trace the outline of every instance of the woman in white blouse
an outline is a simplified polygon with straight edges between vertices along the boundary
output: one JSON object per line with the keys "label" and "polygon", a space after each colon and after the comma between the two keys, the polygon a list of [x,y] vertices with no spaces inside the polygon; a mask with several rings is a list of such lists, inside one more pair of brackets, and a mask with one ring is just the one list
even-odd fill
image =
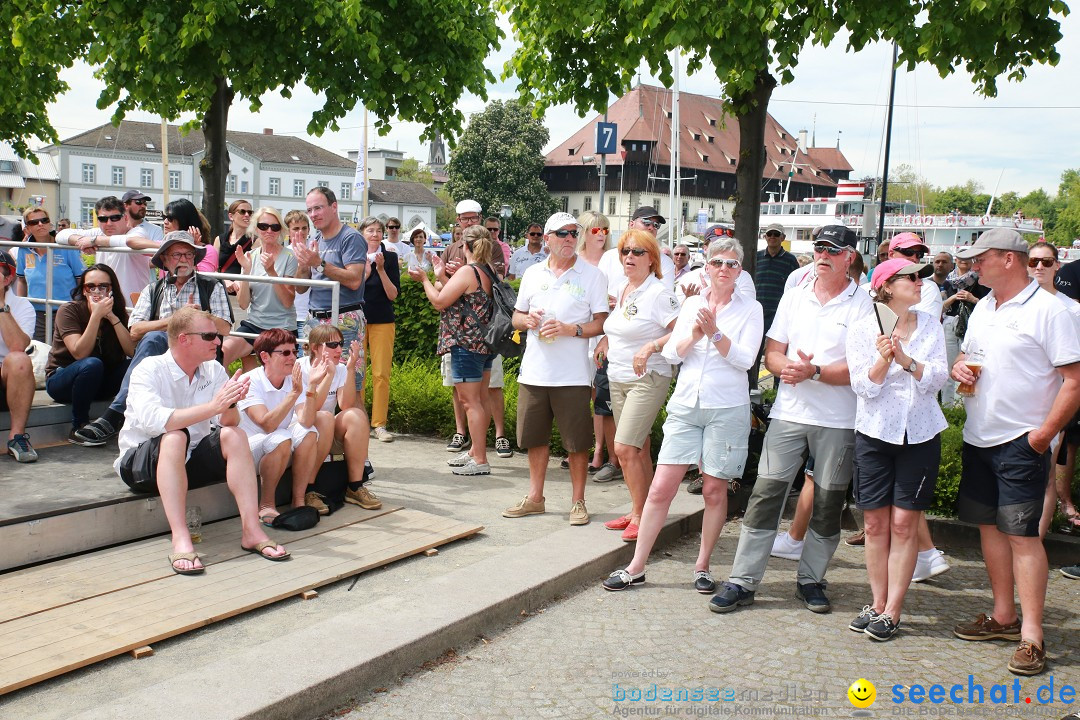
{"label": "woman in white blouse", "polygon": [[645,564],[688,467],[701,464],[703,484],[704,511],[700,546],[693,582],[695,590],[706,595],[716,589],[708,564],[726,520],[728,481],[742,477],[746,462],[751,419],[747,372],[755,360],[763,332],[763,313],[760,303],[734,291],[744,255],[738,239],[724,237],[709,245],[706,269],[709,285],[701,294],[686,298],[662,355],[671,362],[682,364],[676,386],[667,406],[667,417],[656,471],[641,518],[634,558],[625,569],[613,572],[603,585],[606,590],[618,591],[645,582]]}
{"label": "woman in white blouse", "polygon": [[[848,626],[881,642],[894,636],[899,628],[904,597],[912,577],[918,553],[917,531],[924,512],[933,502],[941,452],[940,433],[948,426],[935,396],[948,378],[944,333],[939,319],[912,308],[921,298],[922,279],[932,274],[932,266],[897,257],[876,266],[872,281],[876,304],[874,312],[856,322],[849,332],[846,343],[851,385],[857,396],[856,432],[853,491],[857,506],[864,512],[866,563],[873,599]],[[897,319],[893,330],[883,318],[890,311]]]}
{"label": "woman in white blouse", "polygon": [[399,259],[408,271],[418,267],[425,272],[431,272],[433,267],[432,260],[436,254],[425,249],[425,243],[428,237],[427,232],[423,227],[418,225],[410,233],[409,238],[410,250]]}

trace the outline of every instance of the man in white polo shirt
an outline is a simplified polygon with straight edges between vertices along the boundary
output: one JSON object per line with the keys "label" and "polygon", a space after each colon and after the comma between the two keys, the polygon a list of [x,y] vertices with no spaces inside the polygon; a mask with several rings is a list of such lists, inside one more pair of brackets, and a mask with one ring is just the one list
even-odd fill
{"label": "man in white polo shirt", "polygon": [[[1028,246],[1020,234],[1010,229],[996,228],[984,233],[972,246],[957,251],[957,258],[972,259],[980,283],[992,289],[972,311],[961,353],[952,368],[952,377],[961,383],[974,384],[974,395],[965,397],[966,415],[958,511],[961,520],[977,524],[994,602],[993,613],[956,626],[953,633],[965,640],[1007,639],[1021,641],[1007,668],[1016,675],[1035,675],[1045,668],[1042,620],[1049,564],[1038,532],[1052,441],[1080,406],[1080,344],[1071,315],[1064,305],[1027,276]],[[1023,621],[1017,616],[1014,600],[1014,583],[1020,599]],[[981,361],[981,371],[976,377],[968,364]]]}
{"label": "man in white polo shirt", "polygon": [[516,505],[504,511],[504,517],[515,518],[545,513],[544,483],[549,456],[549,443],[553,420],[557,421],[563,445],[568,452],[572,487],[571,525],[588,525],[589,517],[584,501],[588,456],[593,441],[592,424],[589,408],[591,382],[594,372],[588,339],[602,333],[608,309],[607,284],[604,274],[576,255],[577,240],[581,227],[571,214],[560,212],[551,216],[544,227],[549,255],[546,261],[529,267],[522,277],[513,319],[515,328],[529,333],[518,376],[519,388],[517,419],[518,446],[527,449],[530,473],[528,494]]}
{"label": "man in white polo shirt", "polygon": [[825,613],[832,608],[825,594],[824,576],[840,537],[840,517],[852,473],[856,396],[850,388],[845,346],[847,331],[857,319],[873,311],[870,296],[846,275],[855,255],[854,240],[842,226],[825,226],[813,245],[816,278],[784,292],[767,337],[764,363],[781,382],[759,463],[758,478],[748,505],[730,576],[708,607],[722,614],[753,603],[755,591],[761,584],[788,493],[808,449],[815,461],[813,513],[798,566],[796,595],[812,612]]}

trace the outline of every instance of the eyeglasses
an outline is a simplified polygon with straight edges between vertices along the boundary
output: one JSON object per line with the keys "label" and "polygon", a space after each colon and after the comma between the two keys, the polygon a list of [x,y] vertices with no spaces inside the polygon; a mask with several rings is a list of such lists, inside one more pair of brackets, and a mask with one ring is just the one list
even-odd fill
{"label": "eyeglasses", "polygon": [[105,216],[98,215],[97,219],[99,223],[113,222],[117,222],[121,220],[124,216],[123,214],[115,214],[111,215]]}
{"label": "eyeglasses", "polygon": [[479,222],[480,218],[479,214],[469,214],[467,215],[458,215],[458,222]]}
{"label": "eyeglasses", "polygon": [[595,227],[590,230],[591,234],[596,235],[601,235],[606,236],[610,234],[610,229],[601,227]]}
{"label": "eyeglasses", "polygon": [[298,356],[298,349],[294,348],[289,349],[277,349],[270,351],[270,354],[279,354],[285,357],[289,357]]}
{"label": "eyeglasses", "polygon": [[832,245],[824,243],[816,243],[813,247],[814,251],[818,253],[826,253],[831,256],[837,256],[843,253],[846,248],[840,247],[836,247]]}
{"label": "eyeglasses", "polygon": [[566,238],[568,235],[574,238],[578,238],[579,234],[578,230],[569,230],[562,229],[552,232],[559,238]]}
{"label": "eyeglasses", "polygon": [[766,237],[782,237],[784,236],[780,233],[775,231],[770,231],[765,234]]}
{"label": "eyeglasses", "polygon": [[541,237],[543,233],[541,232],[529,232],[528,235],[530,237]]}
{"label": "eyeglasses", "polygon": [[736,269],[741,267],[741,263],[736,259],[713,258],[708,260],[708,264],[715,268],[726,267],[730,269]]}
{"label": "eyeglasses", "polygon": [[646,254],[648,250],[641,248],[633,248],[625,247],[621,249],[621,253],[624,257],[632,254],[636,257],[640,257]]}
{"label": "eyeglasses", "polygon": [[107,291],[112,289],[111,283],[87,283],[83,285],[84,289],[90,292],[100,292]]}
{"label": "eyeglasses", "polygon": [[142,198],[138,199],[134,199],[130,201],[138,205],[143,206],[147,204],[147,200]]}
{"label": "eyeglasses", "polygon": [[187,335],[189,336],[194,335],[199,337],[203,340],[209,342],[213,342],[214,340],[221,341],[223,337],[222,335],[216,332],[186,332],[182,335]]}
{"label": "eyeglasses", "polygon": [[1051,268],[1058,261],[1051,257],[1047,257],[1039,258],[1029,257],[1027,264],[1029,268],[1035,268],[1041,265],[1046,268]]}
{"label": "eyeglasses", "polygon": [[912,258],[918,260],[922,258],[926,253],[922,250],[913,248],[898,248],[894,250],[907,258]]}
{"label": "eyeglasses", "polygon": [[237,209],[234,213],[247,216],[251,216],[253,214],[253,210],[249,209]]}
{"label": "eyeglasses", "polygon": [[387,228],[389,230],[398,230],[402,227],[399,225],[388,225]]}
{"label": "eyeglasses", "polygon": [[39,225],[45,225],[51,223],[50,218],[46,217],[44,218],[37,218],[30,220],[25,221],[25,225],[28,227],[31,227]]}
{"label": "eyeglasses", "polygon": [[258,230],[265,231],[281,232],[282,227],[279,223],[257,223]]}
{"label": "eyeglasses", "polygon": [[192,252],[174,252],[166,255],[167,258],[174,260],[189,260],[194,259],[196,253]]}
{"label": "eyeglasses", "polygon": [[343,341],[328,341],[323,344],[324,347],[331,349],[336,349],[340,348],[344,345]]}
{"label": "eyeglasses", "polygon": [[644,218],[638,220],[645,228],[659,229],[662,223],[651,219]]}

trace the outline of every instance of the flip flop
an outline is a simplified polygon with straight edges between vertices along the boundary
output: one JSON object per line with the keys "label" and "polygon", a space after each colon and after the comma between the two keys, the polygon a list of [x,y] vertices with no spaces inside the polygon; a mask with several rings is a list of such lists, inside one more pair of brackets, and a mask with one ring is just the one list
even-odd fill
{"label": "flip flop", "polygon": [[186,560],[193,563],[201,557],[198,553],[192,552],[184,552],[182,553],[175,553],[168,556],[170,562],[170,566],[174,573],[181,575],[197,575],[205,573],[205,567],[183,569],[176,567],[175,562],[182,560]]}
{"label": "flip flop", "polygon": [[[266,508],[258,514],[258,518],[260,523],[265,527],[272,528],[273,527],[273,520],[281,514],[271,508]],[[270,512],[274,512],[271,516]]]}
{"label": "flip flop", "polygon": [[284,547],[273,541],[268,540],[261,542],[252,548],[246,547],[241,544],[242,550],[251,553],[256,554],[265,559],[271,561],[278,562],[287,560],[291,558],[290,552],[286,551],[284,555],[278,556],[267,555],[263,551],[268,548]]}

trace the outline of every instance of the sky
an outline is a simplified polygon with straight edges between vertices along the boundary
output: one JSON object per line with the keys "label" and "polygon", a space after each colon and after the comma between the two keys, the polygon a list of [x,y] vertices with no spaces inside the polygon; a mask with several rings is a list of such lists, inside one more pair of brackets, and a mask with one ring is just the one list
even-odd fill
{"label": "sky", "polygon": [[[975,180],[985,192],[1015,191],[1023,194],[1040,187],[1055,195],[1063,170],[1080,166],[1080,99],[1067,88],[1080,86],[1080,18],[1076,12],[1062,21],[1063,38],[1057,46],[1062,59],[1056,67],[1033,66],[1021,84],[999,79],[997,98],[986,99],[976,93],[968,75],[961,71],[942,80],[928,65],[897,73],[891,167],[906,164],[934,184],[943,187]],[[846,51],[843,36],[828,48],[808,47],[803,52],[792,83],[775,89],[769,111],[792,134],[804,128],[815,135],[817,146],[839,146],[854,168],[853,178],[880,175],[892,46],[878,43],[856,53]],[[287,101],[276,93],[266,94],[261,112],[253,115],[244,101],[234,102],[229,119],[229,129],[256,132],[272,127],[275,133],[300,136],[341,155],[361,145],[362,110],[358,107],[341,122],[341,131],[308,138],[305,128],[311,112],[321,105],[319,97],[301,85]],[[94,107],[101,86],[88,66],[78,65],[62,74],[73,88],[50,108],[50,117],[62,140],[107,122],[112,112]],[[401,150],[425,163],[429,149],[418,140],[423,128],[414,123],[396,122],[388,135],[380,137],[371,129],[368,146]],[[595,117],[580,118],[568,105],[548,109],[544,121],[551,135],[548,151]],[[708,66],[694,76],[682,78],[681,90],[717,97],[722,87]],[[501,24],[507,35],[500,50],[491,54],[485,63],[498,78],[514,46],[505,18]],[[500,81],[488,87],[489,100],[516,98],[516,83]],[[466,116],[482,110],[485,102],[468,94],[458,104]],[[158,121],[157,117],[135,111],[128,119]],[[641,78],[645,84],[661,84],[643,68]]]}

